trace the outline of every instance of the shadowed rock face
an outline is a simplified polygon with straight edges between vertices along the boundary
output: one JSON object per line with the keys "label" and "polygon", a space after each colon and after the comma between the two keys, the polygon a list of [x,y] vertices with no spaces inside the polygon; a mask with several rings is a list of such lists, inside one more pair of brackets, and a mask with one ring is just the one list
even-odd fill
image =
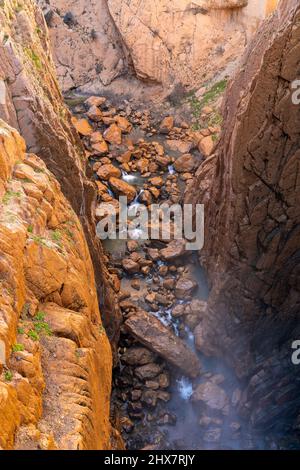
{"label": "shadowed rock face", "polygon": [[206,242],[201,257],[209,273],[211,292],[206,315],[196,332],[198,348],[209,354],[222,354],[236,369],[239,375],[251,377],[248,393],[245,397],[245,410],[251,410],[253,424],[260,426],[271,426],[277,418],[297,413],[299,403],[296,376],[298,369],[291,364],[291,342],[299,336],[300,272],[299,200],[300,196],[299,160],[300,124],[300,106],[292,103],[291,85],[300,75],[299,63],[300,51],[300,6],[298,0],[281,1],[278,11],[270,20],[265,22],[247,50],[238,73],[228,90],[224,108],[224,132],[215,155],[205,161],[199,169],[193,189],[187,196],[188,201],[206,203]]}
{"label": "shadowed rock face", "polygon": [[93,261],[102,316],[113,344],[118,340],[119,316],[113,292],[108,281],[109,277],[104,264],[104,259],[101,245],[95,237],[95,226],[92,208],[96,197],[95,187],[85,176],[86,158],[78,135],[71,123],[71,116],[64,104],[56,79],[56,75],[51,56],[47,28],[42,12],[32,0],[27,0],[20,9],[16,9],[12,0],[5,0],[5,8],[0,8],[0,21],[2,38],[0,48],[0,117],[17,129],[26,140],[28,151],[38,154],[57,178],[65,195],[82,222]]}

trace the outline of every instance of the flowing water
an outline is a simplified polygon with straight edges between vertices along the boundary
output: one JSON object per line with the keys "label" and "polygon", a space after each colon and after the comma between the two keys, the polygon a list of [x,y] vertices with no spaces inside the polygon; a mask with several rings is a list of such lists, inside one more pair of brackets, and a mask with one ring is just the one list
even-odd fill
{"label": "flowing water", "polygon": [[[169,423],[157,424],[154,411],[145,414],[145,418],[135,423],[135,430],[122,433],[129,449],[140,449],[146,445],[155,443],[156,448],[183,449],[258,449],[268,447],[264,437],[253,431],[249,423],[243,420],[238,413],[238,402],[242,392],[243,386],[236,377],[233,371],[229,369],[221,359],[209,358],[196,351],[193,331],[180,319],[172,317],[172,309],[168,307],[161,307],[156,311],[149,312],[184,340],[189,348],[197,353],[203,366],[199,378],[192,380],[170,367],[171,381],[168,391],[170,395],[170,400],[159,407],[172,417]],[[192,401],[192,396],[198,386],[209,382],[215,384],[226,398],[227,405],[221,412]],[[145,276],[137,275],[129,276],[123,273],[122,284],[122,291],[129,291],[131,301],[140,301],[148,293],[148,288],[153,286],[153,271]],[[192,298],[205,301],[209,294],[209,290],[204,272],[195,254],[184,259],[182,267],[188,267],[190,274],[198,283],[197,295]],[[122,180],[136,188],[136,197],[128,208],[137,210],[140,205],[140,199],[143,192],[146,179],[136,172],[132,174],[122,170]],[[105,240],[103,244],[105,249],[111,256],[112,266],[120,267],[122,259],[126,256],[126,240]],[[145,132],[138,127],[128,136],[136,146],[141,138],[149,142],[155,141],[165,145],[165,137],[158,135],[147,137]],[[176,174],[172,163],[161,176],[165,179]],[[131,286],[132,278],[139,278],[140,285],[139,294]],[[142,230],[136,227],[132,238],[139,239]],[[120,363],[120,367],[116,374],[117,378],[122,378],[124,368]],[[131,339],[122,333],[122,340],[125,345],[130,344]],[[156,264],[156,277],[159,268],[165,265],[160,259]],[[183,191],[185,185],[183,181],[178,180],[178,188]],[[170,156],[177,158],[179,152],[169,151]],[[172,306],[185,303],[185,301],[177,300]],[[114,198],[114,193],[108,188],[108,193]],[[197,158],[201,160],[200,154],[194,152]],[[126,400],[122,410],[126,410]],[[153,438],[158,435],[158,439]],[[163,280],[160,276],[159,281]]]}

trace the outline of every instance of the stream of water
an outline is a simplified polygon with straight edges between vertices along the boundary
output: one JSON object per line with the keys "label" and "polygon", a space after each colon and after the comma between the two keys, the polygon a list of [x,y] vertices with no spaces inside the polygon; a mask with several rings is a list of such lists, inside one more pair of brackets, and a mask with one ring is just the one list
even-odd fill
{"label": "stream of water", "polygon": [[[139,410],[136,404],[139,417],[127,427],[123,434],[124,439],[129,449],[141,449],[149,445],[159,449],[258,449],[269,448],[264,436],[252,430],[250,424],[239,416],[238,405],[244,385],[239,382],[233,371],[228,368],[222,359],[204,357],[195,347],[195,340],[193,332],[181,317],[174,317],[171,310],[178,305],[185,306],[189,301],[175,300],[171,306],[162,306],[152,311],[143,299],[149,291],[159,289],[158,285],[162,285],[164,279],[160,274],[160,270],[169,264],[159,259],[149,273],[129,275],[122,271],[121,291],[129,292],[130,301],[139,303],[152,315],[159,319],[161,323],[183,339],[188,347],[198,355],[202,365],[201,375],[196,379],[192,380],[167,364],[161,365],[170,375],[170,383],[167,389],[170,397],[166,402],[158,406],[159,412],[168,416],[167,422],[158,421],[158,412],[152,409]],[[183,257],[175,269],[174,280],[176,280],[176,270],[188,268],[189,273],[198,285],[197,294],[192,298],[205,302],[210,294],[204,270],[200,266],[196,255]],[[116,401],[121,413],[127,413],[128,396],[134,388],[134,373],[124,378],[122,373],[128,369],[121,363],[115,374],[115,388],[114,393],[117,397]],[[121,272],[122,261],[128,254],[126,240],[103,240],[104,248],[110,256],[111,267]],[[138,208],[148,179],[137,172],[132,173],[121,168],[123,181],[136,188],[136,196],[129,208]],[[146,132],[135,126],[133,130],[128,136],[133,146],[138,146],[140,141],[147,142],[157,142],[165,147],[166,136],[158,135],[148,137]],[[185,186],[184,180],[178,177],[173,164],[169,164],[163,173],[160,168],[157,174],[166,182],[168,178],[175,178],[179,190],[183,193]],[[208,397],[213,403],[208,406],[204,405],[205,399],[201,402],[193,400],[194,393],[200,385],[208,386],[211,396]],[[132,338],[127,337],[123,332],[121,336],[120,348],[123,352],[132,345]],[[181,154],[176,151],[168,150],[168,154],[175,159]],[[138,293],[132,286],[132,280],[137,280],[139,285]],[[133,238],[138,239],[142,231],[136,228]],[[191,150],[197,160],[202,161],[199,152]],[[108,187],[108,194],[114,199],[116,194]],[[120,382],[126,388],[126,393],[119,387]],[[215,404],[224,401],[224,405],[218,408]],[[98,159],[91,159],[91,167]],[[120,168],[119,164],[114,160],[114,165]],[[147,241],[146,245],[151,246],[151,241]],[[145,242],[140,241],[142,249]],[[162,190],[162,201],[165,196]]]}

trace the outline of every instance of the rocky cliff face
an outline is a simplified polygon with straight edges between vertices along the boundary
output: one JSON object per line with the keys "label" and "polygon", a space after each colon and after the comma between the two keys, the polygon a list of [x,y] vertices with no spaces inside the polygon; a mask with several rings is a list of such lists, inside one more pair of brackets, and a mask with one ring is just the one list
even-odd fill
{"label": "rocky cliff face", "polygon": [[299,166],[299,135],[300,107],[292,103],[291,84],[300,74],[299,64],[300,8],[298,1],[291,0],[280,3],[278,11],[269,21],[265,22],[244,56],[240,71],[230,86],[224,106],[225,114],[224,131],[216,154],[201,165],[193,190],[186,199],[206,203],[206,244],[201,256],[209,274],[211,289],[208,309],[202,323],[196,328],[197,347],[209,354],[222,354],[234,366],[240,375],[250,377],[249,389],[244,398],[245,409],[250,414],[254,403],[256,411],[251,414],[252,421],[257,425],[268,426],[282,415],[296,414],[299,407],[299,401],[296,376],[298,368],[291,364],[292,341],[299,336],[296,318],[298,314],[300,298],[299,277],[299,213],[298,204],[300,193]]}
{"label": "rocky cliff face", "polygon": [[5,0],[0,7],[0,22],[1,26],[0,39],[0,117],[18,130],[25,139],[29,151],[38,154],[57,178],[65,195],[82,222],[93,261],[102,313],[104,321],[111,339],[116,342],[119,318],[113,291],[109,283],[101,246],[95,237],[93,206],[95,198],[95,187],[86,177],[86,157],[78,135],[71,123],[71,116],[64,104],[59,88],[51,56],[47,29],[43,14],[33,1],[28,0],[16,3],[12,0]]}
{"label": "rocky cliff face", "polygon": [[74,88],[92,91],[109,84],[116,78],[133,70],[138,78],[168,87],[176,82],[186,85],[196,85],[213,77],[217,71],[224,74],[230,73],[246,44],[262,19],[276,7],[277,0],[250,0],[196,0],[192,2],[188,0],[161,0],[154,2],[132,0],[128,1],[110,0],[92,1],[80,0],[76,2],[69,0],[39,0],[38,3],[43,7],[50,30],[50,37],[60,83],[64,91]]}
{"label": "rocky cliff face", "polygon": [[61,191],[59,184],[40,158],[31,153],[26,153],[24,141],[16,131],[0,120],[0,161],[1,173],[0,196],[0,239],[1,263],[0,338],[3,352],[4,345],[6,365],[1,367],[0,390],[0,407],[1,411],[0,444],[3,449],[15,448],[70,449],[97,449],[110,448],[111,431],[109,417],[112,359],[110,346],[100,318],[92,264],[87,244],[78,218]]}
{"label": "rocky cliff face", "polygon": [[116,78],[128,70],[128,56],[125,46],[111,17],[106,0],[82,0],[78,1],[68,0],[37,0],[43,9],[49,28],[52,42],[53,54],[61,86],[63,91],[84,86],[91,90],[91,86],[108,85]]}

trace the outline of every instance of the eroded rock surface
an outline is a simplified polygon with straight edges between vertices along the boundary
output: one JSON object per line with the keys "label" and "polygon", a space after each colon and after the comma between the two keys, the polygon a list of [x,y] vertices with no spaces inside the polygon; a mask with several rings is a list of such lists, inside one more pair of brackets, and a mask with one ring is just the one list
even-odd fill
{"label": "eroded rock surface", "polygon": [[1,365],[0,388],[0,444],[2,449],[107,449],[111,447],[111,429],[109,418],[112,360],[111,348],[102,324],[99,310],[93,268],[88,248],[80,222],[70,204],[63,195],[59,184],[40,158],[25,152],[25,143],[18,133],[0,120],[0,240],[1,262],[0,339],[5,346],[6,366]]}
{"label": "eroded rock surface", "polygon": [[159,0],[155,2],[132,0],[105,0],[97,1],[79,0],[75,2],[71,0],[36,0],[43,9],[49,27],[53,53],[61,86],[64,91],[76,88],[86,91],[99,90],[122,76],[130,80],[132,73],[140,79],[153,83],[159,83],[166,87],[174,84],[174,80],[184,85],[195,85],[215,76],[216,71],[224,73],[231,72],[249,39],[263,18],[276,8],[277,0],[195,0],[191,2],[187,0]]}
{"label": "eroded rock surface", "polygon": [[75,88],[100,84],[105,86],[111,83],[113,79],[121,75],[128,70],[128,56],[121,37],[111,17],[106,0],[95,1],[87,0],[80,0],[75,2],[71,0],[38,0],[39,4],[43,9],[48,24],[54,57],[61,86],[63,91]]}
{"label": "eroded rock surface", "polygon": [[120,318],[113,292],[109,283],[109,276],[106,269],[101,245],[95,237],[94,213],[93,208],[96,195],[96,187],[85,177],[86,165],[86,157],[78,135],[71,121],[71,115],[63,101],[56,78],[55,70],[51,55],[47,28],[42,12],[32,0],[23,1],[17,8],[13,0],[6,0],[0,10],[1,37],[0,46],[0,84],[1,90],[0,117],[19,131],[26,141],[28,151],[35,153],[43,160],[59,181],[63,191],[82,223],[93,261],[102,313],[106,327],[113,344],[117,341]]}

